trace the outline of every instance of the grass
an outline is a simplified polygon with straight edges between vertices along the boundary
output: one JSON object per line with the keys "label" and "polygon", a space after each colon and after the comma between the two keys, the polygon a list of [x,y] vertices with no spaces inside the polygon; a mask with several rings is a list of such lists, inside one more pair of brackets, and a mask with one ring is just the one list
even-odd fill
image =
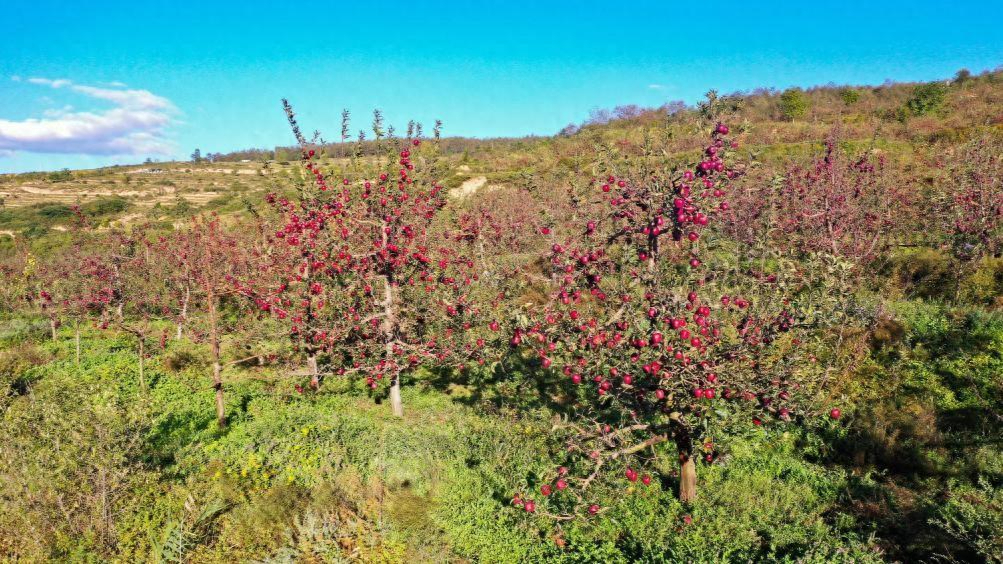
{"label": "grass", "polygon": [[320,560],[530,562],[911,561],[936,556],[964,561],[991,559],[999,551],[1000,519],[998,485],[1003,478],[1003,456],[993,415],[999,413],[1003,323],[1000,313],[969,305],[902,297],[886,301],[887,315],[896,322],[869,337],[870,347],[852,380],[844,421],[730,430],[716,440],[719,458],[699,467],[700,495],[693,505],[677,502],[674,453],[662,449],[653,485],[604,486],[596,494],[604,510],[594,519],[557,522],[510,508],[514,492],[534,492],[562,447],[549,437],[551,412],[546,405],[506,393],[506,383],[474,378],[468,384],[444,386],[435,374],[418,373],[404,388],[405,419],[393,418],[387,405],[356,382],[330,379],[319,393],[297,393],[284,365],[228,368],[224,377],[229,428],[217,429],[203,345],[170,340],[147,361],[148,390],[138,386],[134,341],[112,331],[84,330],[82,365],[75,365],[69,328],[51,342],[42,319],[8,317],[0,327],[0,382],[5,388],[0,429],[0,554],[25,560],[126,561],[174,557],[192,562]]}
{"label": "grass", "polygon": [[[766,558],[837,552],[872,556],[874,548],[857,536],[853,519],[833,520],[829,515],[847,486],[848,474],[800,459],[796,436],[781,431],[760,433],[720,464],[701,466],[703,498],[690,508],[676,502],[671,479],[625,492],[606,492],[611,504],[595,529],[576,521],[559,528],[546,519],[530,518],[507,509],[512,492],[542,470],[555,446],[548,441],[546,413],[539,410],[514,418],[469,405],[467,400],[426,385],[405,386],[406,418],[399,420],[360,389],[334,385],[318,394],[298,395],[280,373],[268,368],[231,372],[226,388],[231,424],[224,432],[216,428],[211,391],[202,366],[195,363],[176,371],[165,370],[155,357],[149,363],[149,391],[139,389],[130,340],[95,330],[85,334],[82,366],[73,365],[68,334],[39,346],[41,353],[58,359],[30,369],[31,392],[7,399],[0,439],[5,455],[0,467],[5,518],[0,519],[5,554],[29,559],[103,559],[135,561],[173,546],[193,562],[217,562],[278,557],[311,558],[323,552],[390,562],[472,560],[488,562],[535,561],[661,561]],[[30,521],[47,533],[28,537],[17,534]],[[684,513],[694,518],[690,526],[682,523]]]}

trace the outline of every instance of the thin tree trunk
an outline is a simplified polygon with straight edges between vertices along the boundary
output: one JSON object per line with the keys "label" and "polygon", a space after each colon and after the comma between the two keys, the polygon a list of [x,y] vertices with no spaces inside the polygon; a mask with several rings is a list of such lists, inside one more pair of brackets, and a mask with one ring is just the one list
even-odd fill
{"label": "thin tree trunk", "polygon": [[121,289],[118,287],[121,281],[120,266],[116,263],[114,266],[114,280],[115,288],[114,295],[117,301],[115,309],[117,321],[121,324],[123,320],[123,312],[124,302]]}
{"label": "thin tree trunk", "polygon": [[679,458],[680,468],[679,495],[680,501],[687,503],[695,500],[697,493],[697,481],[696,466],[693,457],[693,441],[688,429],[683,425],[678,423],[674,433]]}
{"label": "thin tree trunk", "polygon": [[655,274],[656,270],[656,259],[658,251],[658,241],[656,235],[650,235],[648,239],[648,248],[649,256],[647,260],[647,266],[649,273]]}
{"label": "thin tree trunk", "polygon": [[967,276],[969,268],[969,265],[967,261],[962,260],[957,272],[957,276],[955,278],[955,285],[954,302],[959,304],[961,296],[964,281]]}
{"label": "thin tree trunk", "polygon": [[146,391],[146,386],[144,370],[145,364],[145,345],[143,336],[139,336],[139,378],[140,386],[141,390]]}
{"label": "thin tree trunk", "polygon": [[312,259],[308,252],[304,248],[304,252],[303,257],[305,261],[304,277],[305,299],[307,303],[306,313],[307,327],[306,335],[307,339],[306,346],[308,370],[311,377],[310,382],[311,389],[315,390],[319,390],[320,382],[320,375],[317,356],[317,349],[314,341],[315,333],[314,331],[315,327],[313,317],[313,299],[309,290],[312,284]]}
{"label": "thin tree trunk", "polygon": [[216,407],[217,423],[220,428],[223,428],[227,425],[222,378],[221,374],[222,367],[218,360],[213,363],[213,384],[215,391],[215,403]]}
{"label": "thin tree trunk", "polygon": [[491,275],[491,271],[489,267],[488,263],[485,257],[486,254],[484,244],[483,237],[479,234],[477,239],[478,249],[478,258],[483,269],[483,273],[486,278]]}
{"label": "thin tree trunk", "polygon": [[[382,330],[385,343],[385,359],[389,366],[393,366],[393,348],[394,330],[396,323],[396,317],[394,297],[391,278],[388,276],[384,278],[384,317],[382,325]],[[402,418],[404,414],[402,403],[400,385],[400,370],[395,368],[390,390],[390,401],[394,416]]]}
{"label": "thin tree trunk", "polygon": [[309,372],[311,377],[310,384],[311,388],[315,390],[319,389],[319,369],[316,351],[311,348],[308,353],[307,362]]}
{"label": "thin tree trunk", "polygon": [[208,296],[208,306],[210,338],[213,363],[212,369],[213,387],[215,391],[215,402],[218,428],[224,428],[227,424],[222,377],[221,352],[215,294],[211,293]]}
{"label": "thin tree trunk", "polygon": [[182,307],[176,329],[175,339],[179,341],[182,337],[184,324],[187,319],[187,312],[190,299],[190,287],[186,286],[184,299],[183,300]]}
{"label": "thin tree trunk", "polygon": [[691,502],[696,498],[697,490],[697,478],[695,462],[691,456],[681,454],[679,498],[683,503]]}
{"label": "thin tree trunk", "polygon": [[392,409],[394,416],[401,418],[404,416],[400,386],[400,375],[398,374],[393,379],[390,390],[390,398]]}

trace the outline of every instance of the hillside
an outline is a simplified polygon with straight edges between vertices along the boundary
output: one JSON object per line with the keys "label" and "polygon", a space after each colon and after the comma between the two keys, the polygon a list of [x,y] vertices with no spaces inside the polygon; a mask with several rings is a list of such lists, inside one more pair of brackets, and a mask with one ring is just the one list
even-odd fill
{"label": "hillside", "polygon": [[[1003,74],[996,72],[953,82],[932,83],[934,90],[915,84],[892,84],[880,86],[826,86],[804,90],[805,112],[793,119],[785,115],[779,91],[764,89],[721,96],[722,100],[741,100],[728,114],[744,134],[744,147],[755,158],[771,166],[812,155],[837,124],[842,142],[861,149],[873,147],[895,158],[901,169],[919,177],[935,175],[933,159],[951,146],[1003,126],[1003,93],[999,92]],[[1,219],[2,228],[16,231],[20,226],[52,223],[42,205],[54,203],[69,205],[106,201],[105,205],[129,208],[128,220],[140,215],[156,219],[170,218],[167,212],[183,198],[188,204],[181,216],[197,210],[236,211],[241,200],[252,201],[298,174],[292,147],[275,150],[252,150],[217,156],[220,160],[202,163],[171,162],[78,171],[0,175],[0,196],[6,209],[30,208]],[[669,105],[660,109],[626,107],[596,111],[592,119],[555,137],[483,140],[445,137],[441,146],[451,173],[442,180],[451,188],[478,174],[502,185],[521,175],[560,169],[598,140],[616,145],[627,154],[640,155],[646,143],[656,151],[678,159],[700,149],[699,110]],[[328,145],[330,158],[320,163],[338,172],[351,166],[350,154],[369,161],[377,151],[373,142]],[[918,115],[909,115],[910,104],[919,107],[926,103],[935,104]],[[123,198],[126,202],[107,204],[109,198]],[[119,218],[114,211],[107,218]],[[919,102],[929,96],[933,101]]]}
{"label": "hillside", "polygon": [[[1003,71],[928,83],[711,94],[700,105],[600,110],[555,136],[518,139],[400,138],[239,152],[207,162],[173,162],[0,177],[0,561],[142,562],[1003,562]],[[316,126],[286,107],[294,134]]]}

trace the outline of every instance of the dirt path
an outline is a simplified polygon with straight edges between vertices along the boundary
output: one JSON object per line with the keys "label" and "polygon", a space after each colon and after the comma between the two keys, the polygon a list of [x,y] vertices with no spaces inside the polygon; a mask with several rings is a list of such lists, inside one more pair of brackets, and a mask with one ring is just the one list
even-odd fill
{"label": "dirt path", "polygon": [[467,197],[475,193],[487,183],[486,177],[482,176],[477,176],[463,182],[460,187],[457,188],[450,191],[450,195],[454,197],[463,198]]}
{"label": "dirt path", "polygon": [[[200,169],[196,168],[191,170],[194,173],[229,174],[233,174],[235,169],[237,175],[255,175],[259,173],[259,169],[244,168],[232,169],[227,168],[207,169]],[[271,171],[262,169],[265,175]]]}
{"label": "dirt path", "polygon": [[143,191],[130,190],[124,191],[100,191],[86,190],[82,191],[66,190],[55,190],[51,189],[25,185],[18,188],[25,193],[36,195],[59,196],[121,196],[125,197],[142,196],[147,196],[149,192]]}
{"label": "dirt path", "polygon": [[111,221],[111,222],[119,225],[124,226],[135,220],[142,218],[144,214],[140,213],[130,213],[122,216]]}

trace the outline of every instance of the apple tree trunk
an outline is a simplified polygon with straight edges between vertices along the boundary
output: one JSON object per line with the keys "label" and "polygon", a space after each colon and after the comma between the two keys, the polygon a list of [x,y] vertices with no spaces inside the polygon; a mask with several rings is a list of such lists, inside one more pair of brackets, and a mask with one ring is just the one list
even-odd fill
{"label": "apple tree trunk", "polygon": [[216,296],[210,292],[208,303],[209,325],[209,336],[211,344],[211,350],[213,363],[212,370],[213,387],[215,391],[215,403],[218,428],[224,428],[227,424],[224,396],[222,374],[221,351],[219,327],[217,311]]}
{"label": "apple tree trunk", "polygon": [[399,417],[404,417],[400,386],[400,375],[398,374],[393,379],[390,390],[390,397],[391,405],[394,416]]}
{"label": "apple tree trunk", "polygon": [[80,334],[79,321],[77,321],[75,327],[75,363],[78,367],[80,363],[81,349],[81,339]]}
{"label": "apple tree trunk", "polygon": [[691,456],[685,455],[681,455],[680,477],[679,488],[679,500],[685,503],[691,502],[696,499],[697,487],[697,478],[695,462]]}
{"label": "apple tree trunk", "polygon": [[307,359],[308,370],[311,378],[310,381],[310,387],[315,390],[319,389],[320,381],[320,376],[317,355],[316,351],[309,349]]}
{"label": "apple tree trunk", "polygon": [[[393,279],[387,275],[384,280],[383,322],[381,326],[384,342],[384,357],[389,366],[394,366],[394,340],[397,323],[395,297],[393,290]],[[390,401],[394,416],[403,418],[404,414],[401,396],[400,381],[401,373],[396,369],[391,382],[390,393]]]}
{"label": "apple tree trunk", "polygon": [[191,291],[189,287],[186,287],[182,307],[176,326],[175,340],[179,340],[182,338],[184,325],[187,320],[188,305],[189,305]]}
{"label": "apple tree trunk", "polygon": [[217,421],[218,427],[223,428],[227,425],[222,378],[221,374],[222,370],[221,364],[216,360],[213,364],[213,385],[215,392],[215,402]]}
{"label": "apple tree trunk", "polygon": [[680,466],[679,485],[679,500],[685,503],[694,501],[697,494],[697,477],[695,461],[693,457],[693,441],[688,428],[678,422],[673,432],[678,452]]}
{"label": "apple tree trunk", "polygon": [[144,336],[140,335],[138,338],[139,342],[138,347],[139,351],[138,358],[139,356],[138,372],[140,387],[145,393],[146,388],[145,373],[144,374],[145,364],[145,342]]}

